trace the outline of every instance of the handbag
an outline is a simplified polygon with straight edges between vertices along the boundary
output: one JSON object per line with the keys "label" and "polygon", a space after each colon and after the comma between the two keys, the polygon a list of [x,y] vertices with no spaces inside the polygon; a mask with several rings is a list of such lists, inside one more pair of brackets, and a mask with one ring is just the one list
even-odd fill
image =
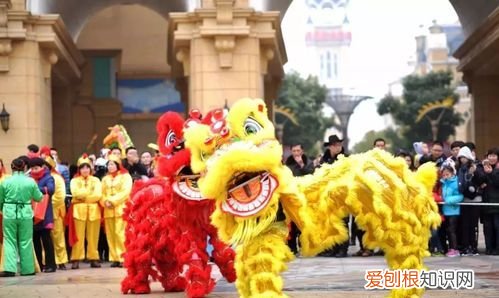
{"label": "handbag", "polygon": [[49,196],[46,186],[45,188],[45,193],[42,198],[41,202],[32,201],[32,205],[34,216],[34,224],[41,222],[45,219],[45,216],[49,201]]}

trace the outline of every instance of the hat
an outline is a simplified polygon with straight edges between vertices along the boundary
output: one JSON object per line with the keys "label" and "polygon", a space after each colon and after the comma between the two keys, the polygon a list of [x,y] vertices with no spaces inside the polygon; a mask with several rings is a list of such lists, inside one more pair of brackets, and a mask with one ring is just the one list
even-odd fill
{"label": "hat", "polygon": [[97,158],[94,165],[97,166],[106,166],[107,162],[108,161],[104,158],[101,157]]}
{"label": "hat", "polygon": [[326,142],[324,143],[324,147],[326,147],[336,143],[340,143],[343,142],[343,139],[340,139],[336,134],[334,135],[330,135],[328,138],[328,142]]}
{"label": "hat", "polygon": [[469,160],[473,161],[476,159],[473,156],[471,151],[470,148],[466,147],[461,147],[457,156],[458,158],[463,157],[467,158]]}
{"label": "hat", "polygon": [[51,170],[55,168],[56,166],[56,164],[53,158],[49,155],[47,157],[46,155],[44,162],[45,160],[45,163]]}
{"label": "hat", "polygon": [[29,161],[29,167],[31,168],[36,166],[43,167],[43,166],[45,163],[45,162],[42,158],[36,157],[35,158],[31,158]]}
{"label": "hat", "polygon": [[122,164],[120,163],[122,163],[121,159],[117,156],[113,154],[110,154],[108,157],[108,162],[111,161],[115,162],[119,168],[120,168]]}
{"label": "hat", "polygon": [[40,150],[40,155],[45,154],[43,155],[50,156],[50,147],[46,146],[42,146]]}
{"label": "hat", "polygon": [[150,143],[146,146],[156,151],[159,151],[159,146],[157,144],[153,143]]}
{"label": "hat", "polygon": [[91,167],[92,163],[90,159],[89,159],[87,154],[85,153],[78,159],[77,163],[77,167],[79,168],[85,164]]}

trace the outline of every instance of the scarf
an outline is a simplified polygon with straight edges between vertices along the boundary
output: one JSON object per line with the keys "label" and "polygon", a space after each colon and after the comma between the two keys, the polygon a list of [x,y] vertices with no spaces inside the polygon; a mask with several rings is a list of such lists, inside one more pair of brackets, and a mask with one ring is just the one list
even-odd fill
{"label": "scarf", "polygon": [[45,174],[45,169],[43,169],[37,172],[32,171],[31,170],[30,175],[37,183]]}

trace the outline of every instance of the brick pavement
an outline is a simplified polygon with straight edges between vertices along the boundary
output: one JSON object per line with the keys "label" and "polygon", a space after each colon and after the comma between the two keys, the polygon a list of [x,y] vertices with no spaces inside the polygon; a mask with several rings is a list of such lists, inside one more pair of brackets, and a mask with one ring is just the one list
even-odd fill
{"label": "brick pavement", "polygon": [[[384,297],[387,292],[381,291],[363,291],[365,269],[385,268],[385,263],[382,257],[363,258],[359,257],[350,257],[345,259],[327,258],[299,258],[289,265],[289,270],[284,275],[286,293],[291,297],[347,297],[351,298],[362,297]],[[31,297],[70,297],[74,298],[85,297],[125,297],[119,293],[119,284],[124,274],[124,269],[114,268],[109,268],[109,264],[104,264],[103,268],[93,270],[83,263],[80,270],[59,271],[52,274],[39,274],[33,277],[20,277],[0,279],[0,297],[18,298]],[[428,290],[425,297],[499,297],[499,257],[485,256],[467,257],[450,258],[442,257],[428,258],[426,263],[430,269],[473,269],[476,273],[474,290]],[[231,298],[237,296],[234,286],[220,280],[215,290],[209,297]],[[132,297],[185,297],[180,293],[162,293],[159,283],[153,283],[151,295],[138,295]],[[214,272],[215,277],[220,278],[219,272]]]}

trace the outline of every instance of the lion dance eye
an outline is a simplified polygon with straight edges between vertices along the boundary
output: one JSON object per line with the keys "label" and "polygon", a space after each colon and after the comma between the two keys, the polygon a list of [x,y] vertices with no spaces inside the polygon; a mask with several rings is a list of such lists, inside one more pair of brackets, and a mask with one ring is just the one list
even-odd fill
{"label": "lion dance eye", "polygon": [[263,129],[263,127],[254,119],[250,117],[249,119],[248,117],[244,123],[244,130],[246,134],[246,135],[250,135],[258,133],[259,131]]}
{"label": "lion dance eye", "polygon": [[167,135],[165,142],[166,147],[167,146],[170,146],[174,144],[175,143],[177,139],[175,134],[173,130],[170,130]]}
{"label": "lion dance eye", "polygon": [[201,160],[204,161],[205,161],[210,157],[208,153],[201,151],[200,156]]}

